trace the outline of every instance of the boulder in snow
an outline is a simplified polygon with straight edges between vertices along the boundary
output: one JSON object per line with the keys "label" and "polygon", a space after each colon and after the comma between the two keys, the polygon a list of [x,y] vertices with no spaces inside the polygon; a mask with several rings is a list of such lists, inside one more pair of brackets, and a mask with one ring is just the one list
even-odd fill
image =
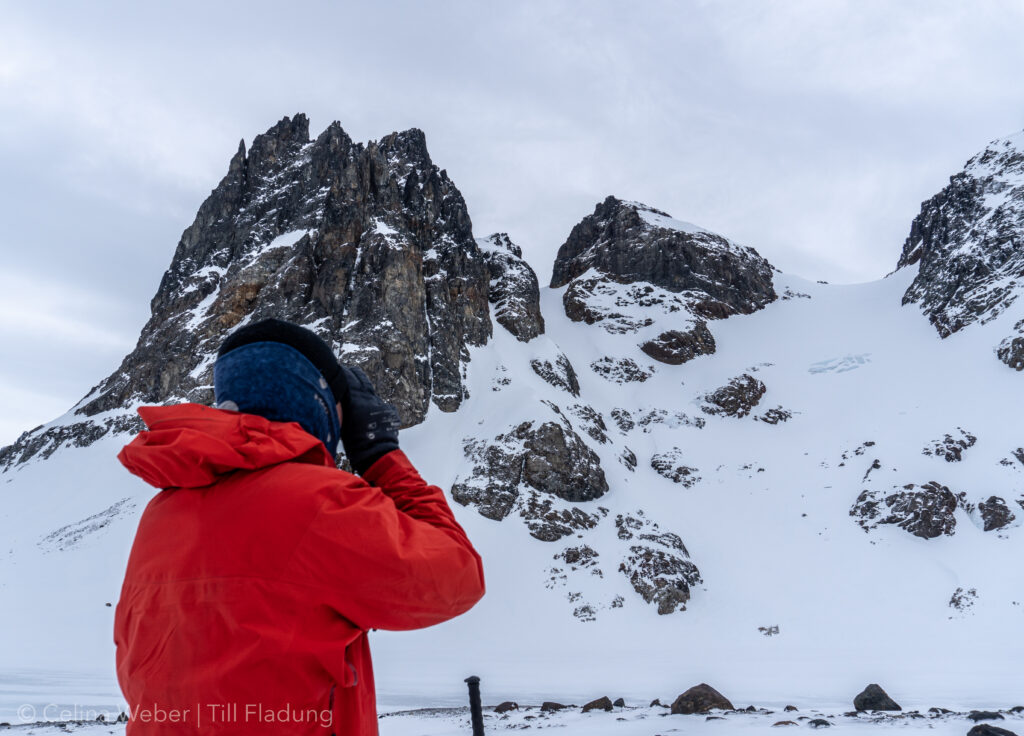
{"label": "boulder in snow", "polygon": [[713,709],[733,710],[734,706],[724,695],[706,683],[702,683],[689,689],[677,697],[671,707],[671,714],[684,714],[705,713]]}

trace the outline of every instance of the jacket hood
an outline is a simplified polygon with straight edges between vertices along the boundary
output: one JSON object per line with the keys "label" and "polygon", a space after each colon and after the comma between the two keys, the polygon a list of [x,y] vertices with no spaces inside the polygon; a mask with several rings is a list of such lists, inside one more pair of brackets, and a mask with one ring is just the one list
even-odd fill
{"label": "jacket hood", "polygon": [[274,422],[257,415],[217,409],[202,405],[187,403],[170,406],[144,406],[137,410],[149,430],[140,432],[118,455],[118,459],[132,473],[156,488],[207,486],[235,470],[253,470],[292,460],[334,467],[334,462],[323,443],[293,422]]}

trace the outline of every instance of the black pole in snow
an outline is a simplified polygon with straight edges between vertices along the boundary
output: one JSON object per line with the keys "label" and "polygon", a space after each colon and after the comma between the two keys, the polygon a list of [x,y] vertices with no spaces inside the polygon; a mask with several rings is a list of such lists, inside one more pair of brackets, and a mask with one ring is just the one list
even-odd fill
{"label": "black pole in snow", "polygon": [[473,736],[483,736],[484,732],[479,684],[481,679],[477,676],[473,675],[464,680],[468,683]]}

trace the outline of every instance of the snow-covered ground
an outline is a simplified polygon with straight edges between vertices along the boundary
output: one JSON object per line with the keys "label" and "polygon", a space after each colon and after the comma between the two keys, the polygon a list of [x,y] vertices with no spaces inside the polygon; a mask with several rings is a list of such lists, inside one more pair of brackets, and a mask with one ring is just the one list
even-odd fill
{"label": "snow-covered ground", "polygon": [[[524,346],[497,325],[492,343],[473,350],[469,370],[470,399],[453,415],[432,409],[425,423],[402,433],[402,445],[427,479],[447,490],[464,466],[462,438],[492,436],[537,413],[538,399],[590,405],[604,415],[611,443],[597,446],[611,490],[592,505],[608,507],[610,514],[581,540],[537,542],[516,517],[495,522],[453,502],[456,515],[484,558],[488,595],[467,615],[424,631],[370,633],[381,710],[462,706],[467,674],[481,675],[485,703],[586,702],[605,693],[638,704],[670,701],[693,684],[709,682],[735,703],[773,709],[775,714],[731,714],[723,722],[644,708],[618,713],[568,713],[527,721],[524,712],[489,722],[489,729],[553,726],[590,734],[766,732],[787,703],[819,711],[844,729],[867,728],[867,718],[839,718],[866,683],[878,682],[906,709],[940,706],[957,710],[1010,708],[1024,699],[1022,625],[1024,621],[1024,510],[1015,503],[1024,491],[1024,464],[999,464],[1024,442],[1019,375],[992,357],[993,335],[1004,335],[1009,316],[941,340],[916,307],[899,305],[912,274],[905,269],[884,280],[859,285],[825,285],[778,273],[775,289],[809,295],[778,301],[752,315],[711,322],[718,352],[676,367],[653,363],[636,348],[636,338],[569,321],[561,308],[561,290],[541,289],[547,333]],[[57,703],[117,708],[121,700],[113,673],[112,614],[135,524],[153,490],[123,471],[115,458],[123,437],[106,438],[85,449],[68,448],[0,476],[0,617],[0,721],[14,721],[20,705]],[[848,512],[861,490],[937,480],[976,501],[1001,495],[1018,515],[1014,527],[987,533],[959,509],[955,535],[925,540],[888,525],[865,534]],[[684,611],[660,617],[617,570],[614,515],[639,511],[682,538],[703,578]],[[700,397],[745,372],[768,386],[758,410],[782,406],[793,418],[780,424],[701,414]],[[465,734],[468,716],[412,714],[382,718],[385,734]],[[621,433],[609,417],[615,407],[678,411],[707,420],[704,428],[656,423]],[[584,542],[602,552],[603,577],[576,570],[562,583],[552,580],[553,555],[568,544]],[[576,400],[532,373],[530,358],[552,358],[560,350],[570,357],[579,375],[581,395]],[[614,384],[588,367],[604,356],[628,357],[656,371],[645,383]],[[689,489],[661,477],[650,466],[651,455],[676,448],[702,479]],[[922,454],[923,447],[962,426],[978,438],[959,464]],[[970,722],[908,719],[873,726],[964,734]],[[961,612],[948,606],[957,588],[978,592],[974,605]],[[583,622],[571,615],[580,600],[593,604],[597,620]],[[640,460],[634,473],[617,460],[627,446]],[[882,466],[864,480],[874,459]]]}
{"label": "snow-covered ground", "polygon": [[[1024,729],[1024,717],[1010,712],[999,713],[997,717],[975,721],[969,713],[939,713],[917,712],[882,713],[878,712],[855,714],[825,709],[800,709],[788,713],[781,709],[761,708],[754,712],[735,712],[715,711],[709,714],[673,715],[664,707],[631,706],[615,708],[613,712],[595,711],[584,713],[579,708],[547,713],[541,712],[539,706],[531,705],[500,715],[486,708],[483,715],[485,733],[521,732],[536,729],[556,729],[558,733],[592,736],[654,736],[678,733],[712,736],[737,733],[753,736],[784,733],[786,728],[810,727],[816,729],[835,727],[845,733],[902,733],[924,730],[936,736],[961,736],[978,723],[986,723],[1011,731]],[[464,736],[472,732],[469,708],[430,708],[381,712],[379,720],[380,736]],[[96,736],[103,734],[123,734],[126,726],[116,723],[44,721],[31,723],[14,723],[10,733],[43,736],[70,732]]]}

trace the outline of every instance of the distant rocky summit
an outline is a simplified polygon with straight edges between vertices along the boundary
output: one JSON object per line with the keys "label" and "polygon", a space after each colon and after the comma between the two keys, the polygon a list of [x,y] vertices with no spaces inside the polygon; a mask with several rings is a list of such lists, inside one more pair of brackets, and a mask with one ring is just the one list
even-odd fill
{"label": "distant rocky summit", "polygon": [[[918,274],[903,297],[903,304],[918,304],[943,338],[973,323],[985,324],[998,318],[1016,302],[1024,272],[1024,136],[1024,132],[994,142],[969,160],[962,171],[952,176],[944,189],[923,204],[912,225],[896,268],[918,266]],[[1024,370],[1024,320],[1019,320],[995,348],[997,358],[1016,370]]]}
{"label": "distant rocky summit", "polygon": [[739,313],[748,314],[775,300],[771,266],[753,250],[697,226],[672,219],[668,214],[640,203],[624,201],[610,195],[575,226],[556,256],[550,286],[557,288],[569,283],[592,268],[614,281],[627,284],[645,282],[675,294],[683,294],[696,313],[709,318],[719,318]]}
{"label": "distant rocky summit", "polygon": [[431,162],[423,132],[413,129],[365,145],[353,142],[336,122],[311,141],[305,115],[285,119],[255,139],[247,152],[241,143],[224,179],[201,206],[195,221],[184,233],[152,304],[152,313],[137,346],[112,375],[99,385],[78,413],[89,416],[134,402],[162,402],[172,398],[210,402],[212,358],[226,333],[244,323],[271,315],[311,326],[350,362],[361,366],[399,410],[406,426],[421,421],[430,402],[445,412],[455,410],[467,394],[462,379],[467,346],[485,344],[492,331],[487,304],[490,277],[487,259],[474,241],[465,201],[446,173]]}
{"label": "distant rocky summit", "polygon": [[[562,296],[565,313],[573,321],[597,324],[610,333],[635,335],[636,345],[653,360],[677,366],[701,355],[714,353],[717,347],[705,320],[752,313],[778,298],[773,287],[772,266],[755,251],[695,225],[672,219],[669,215],[650,206],[609,196],[574,227],[556,255],[550,285],[554,288],[567,287]],[[673,329],[659,328],[671,319]]]}
{"label": "distant rocky summit", "polygon": [[194,222],[184,232],[151,303],[151,315],[134,350],[72,410],[76,421],[25,435],[0,453],[0,466],[8,467],[66,445],[85,446],[108,433],[140,429],[131,407],[145,403],[212,402],[212,367],[218,345],[232,329],[271,316],[304,324],[318,333],[347,361],[363,368],[386,398],[397,406],[405,426],[421,422],[430,403],[446,413],[457,409],[469,393],[464,380],[469,347],[485,344],[492,334],[489,301],[494,303],[498,322],[524,340],[542,332],[535,275],[507,236],[491,236],[483,247],[474,239],[466,203],[446,172],[432,163],[422,131],[412,129],[365,144],[353,142],[336,121],[312,140],[305,114],[283,119],[234,154],[226,175],[200,207]]}

